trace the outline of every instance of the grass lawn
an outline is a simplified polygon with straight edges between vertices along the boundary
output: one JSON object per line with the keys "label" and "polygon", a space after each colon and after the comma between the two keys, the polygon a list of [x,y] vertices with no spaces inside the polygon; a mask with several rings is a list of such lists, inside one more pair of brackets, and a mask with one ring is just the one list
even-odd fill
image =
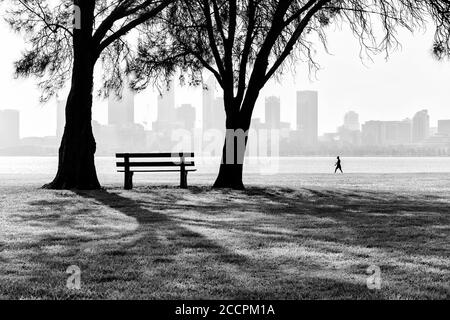
{"label": "grass lawn", "polygon": [[[34,183],[19,187],[14,185],[0,186],[0,299],[51,299],[81,298],[120,299],[188,299],[199,298],[222,299],[323,299],[389,299],[450,298],[450,187],[432,189],[439,176],[427,176],[379,178],[380,182],[375,188],[367,177],[351,176],[340,182],[310,177],[303,185],[286,187],[257,184],[244,191],[214,191],[199,185],[183,190],[170,186],[138,186],[134,191],[123,191],[118,184],[109,185],[105,191],[81,192],[39,190]],[[81,290],[68,290],[66,268],[76,264],[81,270]],[[368,290],[366,269],[372,265],[381,267],[381,290]]]}

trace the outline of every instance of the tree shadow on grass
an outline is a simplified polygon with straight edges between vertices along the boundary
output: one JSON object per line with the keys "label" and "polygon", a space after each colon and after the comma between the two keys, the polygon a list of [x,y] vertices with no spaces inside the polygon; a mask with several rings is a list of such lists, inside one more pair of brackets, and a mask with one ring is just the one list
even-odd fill
{"label": "tree shadow on grass", "polygon": [[[328,297],[335,297],[331,291],[304,289],[313,287],[322,288],[327,287],[327,282],[349,287],[341,291],[341,298],[347,294],[359,297],[380,297],[379,293],[368,291],[365,285],[367,267],[374,264],[393,274],[392,282],[404,276],[413,278],[425,270],[431,270],[422,284],[406,283],[407,297],[434,295],[445,295],[445,284],[435,279],[448,277],[448,260],[442,259],[450,249],[446,246],[449,236],[433,226],[449,225],[449,206],[438,198],[425,194],[400,195],[387,192],[354,190],[328,190],[276,188],[251,188],[243,192],[226,190],[217,191],[202,187],[193,187],[187,192],[168,186],[153,188],[139,188],[132,193],[138,207],[154,213],[158,212],[172,223],[190,230],[199,230],[197,234],[224,234],[215,238],[215,243],[220,243],[222,248],[234,248],[233,253],[242,249],[247,258],[243,263],[237,265],[230,273],[242,278],[240,284],[244,283],[252,289],[235,291],[233,296],[278,297],[299,297],[309,290],[311,298],[316,294]],[[384,296],[394,297],[399,294],[399,290],[394,290]],[[191,240],[177,244],[182,247],[192,246]],[[112,207],[111,198],[107,197],[101,202]],[[304,255],[295,255],[299,247],[308,252]],[[428,280],[432,280],[425,291],[421,286]],[[343,256],[337,264],[333,262],[334,256]],[[122,212],[130,215],[131,204]],[[268,288],[256,284],[265,282]],[[388,255],[393,252],[395,259]],[[420,256],[416,260],[410,256]],[[320,270],[317,274],[310,270]],[[213,269],[220,270],[220,265]]]}
{"label": "tree shadow on grass", "polygon": [[[182,202],[171,199],[171,209],[176,210],[192,210],[205,213],[196,219],[189,216],[179,218],[187,222],[192,221],[219,228],[238,228],[263,232],[260,224],[245,224],[236,224],[235,220],[212,222],[204,218],[222,214],[224,212],[239,212],[249,216],[255,213],[263,213],[274,228],[270,228],[264,233],[282,236],[286,233],[275,231],[277,225],[300,237],[309,236],[318,240],[332,240],[342,244],[400,250],[406,254],[432,255],[436,254],[450,253],[450,248],[444,245],[450,236],[445,233],[450,223],[450,201],[434,195],[420,194],[400,194],[378,191],[311,189],[269,188],[253,188],[242,192],[230,191],[219,192],[207,191],[201,188],[193,188],[190,193],[201,196],[208,192],[220,197],[216,203],[202,201]],[[150,189],[143,189],[144,194],[153,191]],[[286,224],[286,220],[294,223],[292,225]],[[443,245],[434,247],[438,242]],[[422,242],[426,238],[430,243]]]}
{"label": "tree shadow on grass", "polygon": [[[45,298],[63,297],[138,298],[205,298],[220,297],[224,291],[223,286],[234,286],[236,290],[229,293],[230,297],[238,297],[246,292],[236,281],[234,272],[247,262],[245,257],[226,249],[200,234],[187,229],[173,221],[167,216],[147,208],[148,203],[127,198],[113,192],[102,191],[80,192],[75,193],[93,204],[93,209],[67,210],[75,204],[70,201],[33,201],[28,204],[38,208],[38,213],[20,215],[20,219],[25,222],[61,228],[67,227],[56,234],[47,234],[35,243],[23,243],[22,245],[29,253],[28,257],[33,263],[28,280],[40,282],[38,288],[18,286],[9,289],[23,296]],[[134,227],[123,231],[120,225],[95,228],[78,220],[97,214],[95,206],[107,207],[107,212],[113,211],[127,216]],[[71,292],[65,288],[65,270],[70,264],[77,265],[83,272],[83,289],[79,292]],[[43,216],[42,212],[50,210],[52,212]]]}
{"label": "tree shadow on grass", "polygon": [[[445,210],[448,206],[436,199],[418,195],[393,195],[389,193],[348,190],[265,188],[250,188],[246,191],[214,190],[202,187],[193,187],[186,191],[171,187],[139,188],[130,192],[114,189],[108,191],[78,192],[69,197],[56,196],[52,201],[30,201],[31,213],[22,213],[17,217],[27,226],[33,225],[40,230],[48,228],[47,232],[7,247],[17,252],[4,269],[13,281],[0,289],[4,296],[34,298],[130,298],[145,299],[184,298],[235,298],[258,299],[344,298],[441,297],[445,295],[445,287],[437,282],[449,276],[440,270],[448,266],[448,259],[438,259],[449,248],[439,242],[447,240],[439,229],[434,230],[433,226],[449,222]],[[388,272],[385,291],[371,291],[366,288],[366,267],[376,263]],[[69,265],[78,265],[82,271],[82,291],[70,291],[65,286],[68,275],[64,272]],[[416,236],[421,233],[429,242]],[[415,259],[415,255],[425,258]]]}
{"label": "tree shadow on grass", "polygon": [[[241,213],[245,216],[254,213],[260,213],[275,218],[270,221],[276,225],[285,223],[287,217],[296,222],[304,222],[307,229],[318,228],[319,231],[323,231],[322,227],[329,227],[330,231],[335,227],[346,227],[352,237],[344,239],[349,244],[363,244],[369,247],[389,248],[391,241],[401,242],[409,240],[401,249],[406,253],[433,254],[433,248],[421,242],[421,236],[431,237],[435,240],[446,240],[445,233],[440,232],[435,227],[448,226],[450,219],[450,202],[438,196],[423,194],[397,194],[388,192],[360,190],[346,190],[271,188],[250,188],[243,192],[226,190],[216,191],[201,187],[191,187],[188,193],[181,194],[172,187],[162,188],[140,188],[133,193],[158,199],[151,205],[154,209],[190,212],[194,211],[203,215],[197,216],[188,215],[179,218],[187,222],[196,220],[219,228],[230,227],[237,228],[241,227],[233,218],[229,222],[203,218],[213,217],[225,213]],[[259,224],[248,225],[244,223],[243,228],[260,228]],[[291,231],[301,234],[293,227]],[[317,236],[324,237],[324,233]],[[276,216],[280,217],[278,222]]]}
{"label": "tree shadow on grass", "polygon": [[[398,194],[390,192],[359,190],[351,190],[303,189],[299,190],[289,189],[266,189],[254,188],[249,191],[249,196],[256,196],[270,201],[273,207],[267,209],[266,213],[283,211],[284,214],[308,215],[313,217],[326,228],[331,239],[343,244],[399,250],[406,254],[435,255],[450,256],[450,248],[444,244],[449,241],[449,234],[445,233],[445,227],[450,225],[450,203],[448,198],[420,193]],[[340,227],[344,227],[351,233],[352,237],[343,237],[339,232],[333,238],[334,228],[337,232]]]}
{"label": "tree shadow on grass", "polygon": [[[392,289],[385,297],[447,297],[450,278],[449,244],[450,207],[448,197],[419,192],[399,193],[350,189],[296,189],[271,187],[273,188],[250,188],[245,191],[212,191],[205,188],[193,188],[183,195],[168,195],[171,210],[186,213],[175,215],[174,219],[195,229],[206,230],[211,234],[218,232],[229,231],[228,237],[240,238],[240,245],[262,257],[252,256],[252,264],[264,264],[263,269],[272,269],[274,273],[284,276],[290,272],[304,281],[309,281],[309,277],[300,276],[302,270],[316,269],[324,271],[321,276],[330,280],[342,270],[341,281],[348,273],[354,276],[343,283],[351,284],[351,279],[359,278],[363,283],[367,266],[374,265],[381,267]],[[145,188],[134,191],[144,196],[150,194],[152,198],[167,197],[157,188]],[[294,259],[303,259],[300,263]],[[298,254],[297,250],[305,251]],[[295,282],[292,277],[286,276]]]}

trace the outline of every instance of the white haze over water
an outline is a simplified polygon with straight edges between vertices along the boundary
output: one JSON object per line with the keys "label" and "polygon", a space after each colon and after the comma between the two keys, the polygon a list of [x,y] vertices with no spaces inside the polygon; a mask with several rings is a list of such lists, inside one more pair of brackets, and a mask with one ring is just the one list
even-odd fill
{"label": "white haze over water", "polygon": [[[343,171],[349,174],[356,173],[360,174],[419,173],[450,173],[450,157],[351,157],[342,159]],[[247,158],[245,165],[244,173],[266,175],[268,179],[277,174],[333,174],[335,159],[331,157],[281,157],[279,158]],[[25,177],[29,175],[55,175],[57,166],[57,157],[0,157],[0,175],[17,175]],[[197,172],[189,173],[189,180],[194,179],[197,174],[217,174],[220,158],[199,158],[195,157]],[[112,157],[96,157],[96,165],[99,176],[115,175],[120,179],[124,173],[116,173],[116,159]],[[136,176],[145,176],[152,180],[161,175],[155,174],[137,174]],[[168,173],[169,176],[177,177],[178,173]]]}

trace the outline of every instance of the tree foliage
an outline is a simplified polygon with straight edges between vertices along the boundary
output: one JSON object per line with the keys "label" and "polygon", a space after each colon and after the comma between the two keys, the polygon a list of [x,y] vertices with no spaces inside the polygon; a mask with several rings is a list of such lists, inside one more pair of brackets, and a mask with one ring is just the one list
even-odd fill
{"label": "tree foliage", "polygon": [[[434,24],[436,28],[434,51],[441,56],[449,51],[450,2],[446,0],[286,0],[279,1],[264,0],[183,0],[174,5],[164,16],[166,29],[163,34],[164,38],[150,36],[140,43],[139,55],[133,66],[143,87],[160,72],[159,66],[170,64],[180,66],[183,71],[189,70],[192,80],[201,77],[201,70],[206,69],[213,73],[232,101],[229,106],[238,110],[245,106],[246,91],[258,91],[273,77],[295,64],[298,60],[308,63],[312,70],[318,66],[313,56],[319,43],[327,48],[327,34],[335,30],[332,26],[348,26],[361,46],[361,55],[370,55],[382,52],[388,53],[399,45],[398,31],[403,28],[411,31]],[[157,44],[165,44],[159,49]]]}
{"label": "tree foliage", "polygon": [[5,18],[13,30],[23,35],[27,45],[21,58],[15,62],[15,69],[16,75],[25,77],[34,76],[39,79],[39,86],[42,90],[41,100],[46,101],[65,86],[72,73],[73,53],[73,28],[76,17],[76,10],[74,16],[74,9],[78,1],[95,1],[94,28],[91,46],[95,53],[95,57],[100,60],[103,72],[101,93],[107,95],[110,90],[120,91],[124,81],[124,77],[134,53],[133,44],[137,41],[138,35],[131,37],[124,37],[133,30],[138,29],[141,25],[155,23],[158,14],[173,1],[169,0],[62,0],[58,1],[44,0],[4,0],[10,3]]}

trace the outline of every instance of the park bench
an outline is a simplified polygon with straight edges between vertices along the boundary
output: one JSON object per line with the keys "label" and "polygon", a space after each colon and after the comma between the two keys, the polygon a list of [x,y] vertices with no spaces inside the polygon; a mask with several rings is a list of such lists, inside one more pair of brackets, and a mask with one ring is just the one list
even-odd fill
{"label": "park bench", "polygon": [[193,167],[195,166],[194,159],[194,153],[116,153],[118,172],[124,172],[124,188],[130,191],[133,187],[133,177],[134,173],[165,172],[180,172],[180,188],[187,188],[187,174],[191,171],[197,171]]}

